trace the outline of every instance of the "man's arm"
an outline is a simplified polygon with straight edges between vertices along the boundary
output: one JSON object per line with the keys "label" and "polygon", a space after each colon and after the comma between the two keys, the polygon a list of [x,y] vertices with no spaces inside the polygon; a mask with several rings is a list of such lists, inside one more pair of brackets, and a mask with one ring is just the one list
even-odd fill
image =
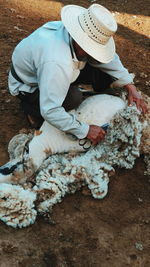
{"label": "man's arm", "polygon": [[57,128],[65,132],[71,133],[79,138],[85,138],[89,130],[89,125],[78,121],[74,115],[67,112],[65,110],[62,106],[62,104],[67,94],[70,84],[71,77],[70,76],[72,73],[67,65],[62,67],[54,62],[48,62],[38,67],[38,73],[37,71],[38,78],[38,82],[40,93],[40,106],[41,114],[46,121]]}
{"label": "man's arm", "polygon": [[135,86],[133,81],[134,75],[129,73],[128,71],[123,65],[118,55],[116,53],[112,61],[108,63],[104,64],[105,63],[92,62],[88,62],[92,65],[100,69],[114,78],[114,80],[110,86],[111,88],[120,87],[124,87],[128,92],[128,101],[129,105],[131,105],[135,102],[137,106],[137,108],[143,112],[143,114],[147,113],[148,111],[147,107],[141,95],[137,90]]}
{"label": "man's arm", "polygon": [[115,53],[113,60],[108,63],[101,63],[93,59],[89,59],[89,64],[93,66],[94,67],[98,68],[102,71],[108,74],[114,78],[114,80],[111,85],[111,88],[120,87],[122,87],[126,85],[126,84],[130,84],[134,83],[133,81],[134,75],[129,73],[128,71],[123,65],[118,55]]}

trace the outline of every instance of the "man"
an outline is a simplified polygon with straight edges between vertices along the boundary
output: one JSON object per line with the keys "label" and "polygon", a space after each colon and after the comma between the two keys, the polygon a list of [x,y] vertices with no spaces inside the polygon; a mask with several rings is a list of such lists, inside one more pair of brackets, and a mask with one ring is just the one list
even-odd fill
{"label": "man", "polygon": [[115,45],[113,36],[117,29],[116,21],[109,11],[101,5],[93,4],[87,9],[74,5],[68,5],[62,8],[61,17],[62,21],[50,22],[45,24],[19,43],[15,49],[12,56],[12,66],[9,75],[9,88],[12,95],[18,96],[21,101],[24,110],[31,124],[38,127],[42,124],[43,119],[61,130],[72,134],[81,139],[86,137],[94,144],[96,144],[105,137],[105,132],[101,127],[94,125],[88,125],[77,120],[73,115],[68,113],[68,110],[75,108],[82,102],[81,92],[77,89],[75,85],[81,83],[91,83],[94,91],[99,92],[103,89],[111,87],[126,87],[130,106],[135,102],[138,108],[147,113],[147,108],[141,96],[137,91],[133,83],[133,78],[122,64],[118,56],[115,52]]}

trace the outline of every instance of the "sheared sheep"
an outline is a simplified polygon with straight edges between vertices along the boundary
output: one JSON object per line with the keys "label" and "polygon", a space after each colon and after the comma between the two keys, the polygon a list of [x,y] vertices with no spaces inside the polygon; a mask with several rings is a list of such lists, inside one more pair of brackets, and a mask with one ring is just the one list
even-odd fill
{"label": "sheared sheep", "polygon": [[[79,144],[79,140],[59,130],[45,121],[38,132],[36,130],[33,139],[28,142],[23,143],[22,148],[23,148],[21,157],[13,159],[6,164],[0,168],[0,183],[11,183],[13,184],[24,183],[28,177],[29,177],[38,170],[44,160],[49,156],[54,154],[63,153],[71,151],[78,152],[83,152],[84,148]],[[101,126],[106,123],[109,123],[110,121],[117,112],[125,108],[126,104],[121,98],[115,96],[103,94],[101,95],[97,95],[87,98],[80,106],[77,110],[71,111],[77,118],[80,121],[86,122],[88,125],[93,124]]]}
{"label": "sheared sheep", "polygon": [[[45,121],[39,132],[35,132],[35,137],[31,134],[20,134],[14,137],[9,143],[8,150],[10,157],[10,162],[0,168],[0,178],[2,183],[0,189],[0,219],[10,226],[17,227],[26,227],[35,221],[37,212],[42,214],[51,211],[53,205],[61,201],[65,194],[73,193],[84,185],[88,186],[94,198],[102,199],[107,195],[109,178],[114,172],[114,166],[123,167],[128,169],[133,167],[136,158],[142,153],[146,153],[148,162],[150,162],[149,157],[150,153],[149,140],[149,133],[141,116],[135,105],[131,107],[127,106],[126,101],[114,96],[106,95],[98,95],[90,98],[87,98],[76,111],[72,111],[79,119],[91,124],[103,125],[105,123],[109,122],[109,127],[105,139],[96,146],[83,153],[84,149],[79,145],[79,141],[49,125]],[[21,185],[11,185],[5,183],[24,183],[28,177],[32,176],[35,172],[34,184],[29,183]],[[144,129],[144,136],[141,142],[141,137]],[[147,115],[148,123],[150,120],[150,115]],[[25,201],[27,197],[30,201]],[[144,149],[146,145],[146,152]],[[70,150],[74,151],[73,154]],[[36,198],[36,203],[34,204]]]}

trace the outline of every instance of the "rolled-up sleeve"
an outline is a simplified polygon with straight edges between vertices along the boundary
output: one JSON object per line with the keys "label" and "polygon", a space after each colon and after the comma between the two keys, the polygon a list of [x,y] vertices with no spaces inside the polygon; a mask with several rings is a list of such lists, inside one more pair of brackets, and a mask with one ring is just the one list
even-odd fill
{"label": "rolled-up sleeve", "polygon": [[71,76],[70,78],[71,72],[68,66],[62,66],[54,62],[48,62],[38,67],[37,75],[38,83],[40,91],[40,104],[41,114],[46,121],[57,128],[61,130],[72,134],[79,138],[83,138],[86,137],[89,129],[88,125],[77,120],[75,116],[65,111],[65,109],[61,106],[67,94],[70,84]]}
{"label": "rolled-up sleeve", "polygon": [[98,68],[104,72],[108,74],[114,78],[114,80],[111,85],[112,88],[117,87],[122,87],[128,84],[135,83],[133,82],[134,74],[128,72],[128,71],[123,65],[118,55],[116,53],[112,61],[108,63],[100,63],[96,61],[95,62],[89,61],[89,63],[93,66]]}

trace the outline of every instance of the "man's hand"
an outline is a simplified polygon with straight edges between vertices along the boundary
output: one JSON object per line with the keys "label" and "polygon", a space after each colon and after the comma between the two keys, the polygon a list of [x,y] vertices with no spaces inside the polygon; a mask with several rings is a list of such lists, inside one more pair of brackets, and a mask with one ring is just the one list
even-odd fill
{"label": "man's hand", "polygon": [[135,102],[138,109],[144,113],[142,114],[146,114],[148,111],[148,110],[147,106],[142,97],[140,93],[138,93],[136,88],[133,84],[129,84],[124,86],[128,91],[128,103],[129,107],[130,105],[132,106],[134,102]]}
{"label": "man's hand", "polygon": [[106,134],[106,133],[101,127],[94,125],[90,125],[88,134],[87,134],[86,138],[88,138],[92,143],[92,145],[96,145],[98,143],[102,140],[103,140]]}

